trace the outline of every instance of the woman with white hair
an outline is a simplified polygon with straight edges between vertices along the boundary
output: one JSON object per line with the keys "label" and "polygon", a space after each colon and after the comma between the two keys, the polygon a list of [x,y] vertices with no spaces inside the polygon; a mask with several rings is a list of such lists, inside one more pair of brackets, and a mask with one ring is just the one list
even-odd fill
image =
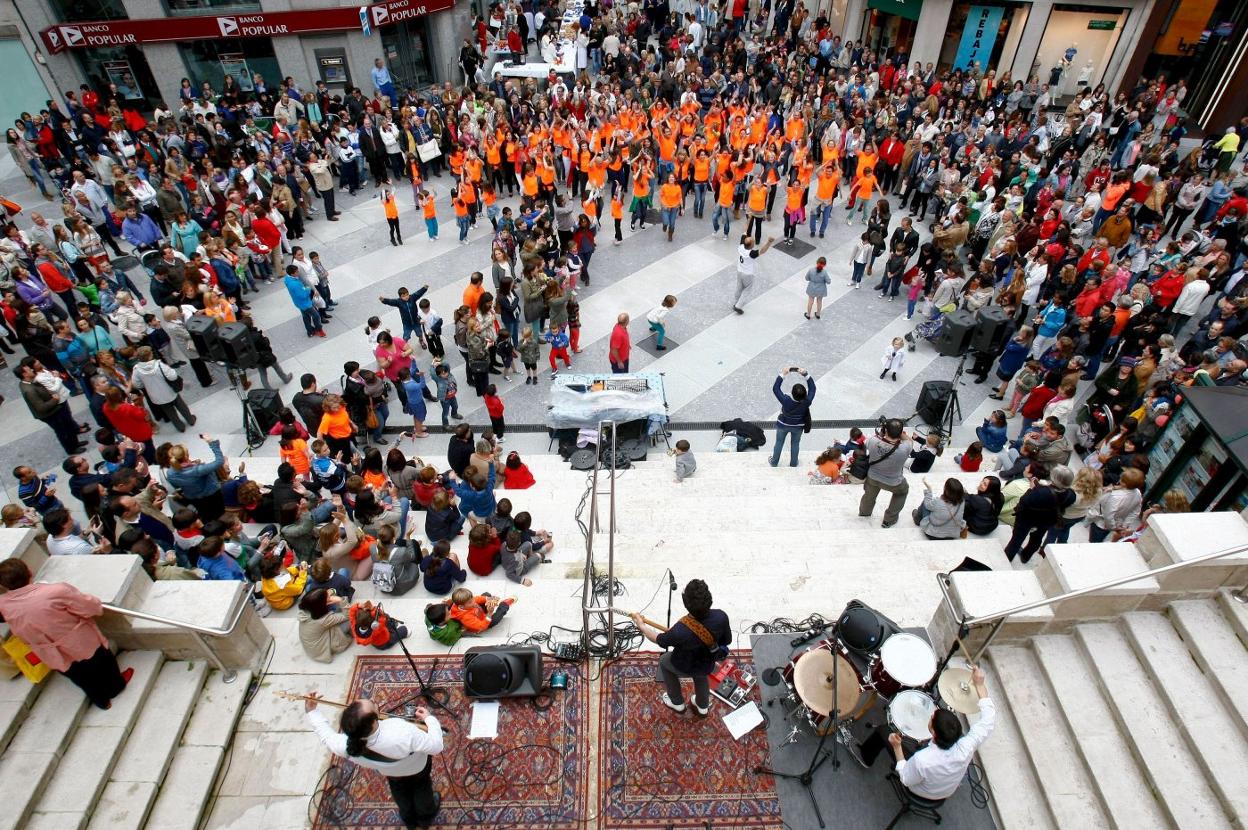
{"label": "woman with white hair", "polygon": [[146,342],[148,327],[140,310],[136,305],[132,294],[128,291],[120,291],[115,294],[118,306],[113,315],[113,319],[127,344],[137,346]]}

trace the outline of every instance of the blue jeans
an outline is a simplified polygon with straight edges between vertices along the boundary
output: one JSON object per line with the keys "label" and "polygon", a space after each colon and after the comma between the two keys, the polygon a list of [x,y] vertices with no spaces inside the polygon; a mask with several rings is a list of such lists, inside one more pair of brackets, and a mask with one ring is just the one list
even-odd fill
{"label": "blue jeans", "polygon": [[675,223],[680,208],[663,208],[661,211],[661,224],[670,230],[674,229]]}
{"label": "blue jeans", "polygon": [[427,230],[427,235],[429,239],[436,239],[438,235],[438,222],[435,216],[434,218],[427,218],[425,222]]}
{"label": "blue jeans", "polygon": [[656,332],[656,346],[663,346],[665,338],[665,326],[661,323],[650,322],[649,325],[649,329],[654,332]]}
{"label": "blue jeans", "polygon": [[695,216],[701,216],[704,210],[707,185],[705,182],[696,182],[694,185],[694,210]]}
{"label": "blue jeans", "polygon": [[448,415],[458,415],[458,401],[456,397],[451,399],[441,399],[442,415],[442,424],[444,428],[449,426]]}
{"label": "blue jeans", "polygon": [[674,172],[674,163],[670,161],[659,160],[657,166],[657,178],[659,182],[666,182],[668,175]]}
{"label": "blue jeans", "polygon": [[469,218],[466,214],[465,216],[457,216],[456,220],[459,230],[459,239],[461,242],[467,239],[469,228]]}
{"label": "blue jeans", "polygon": [[774,467],[778,465],[780,456],[787,436],[790,441],[790,467],[798,467],[798,458],[801,438],[804,428],[800,426],[786,426],[777,424],[776,428],[775,443],[769,464]]}
{"label": "blue jeans", "polygon": [[914,311],[918,301],[917,298],[908,300],[907,305],[907,314],[906,319],[910,319],[913,317]]}
{"label": "blue jeans", "polygon": [[373,432],[372,438],[374,442],[379,441],[383,436],[383,432],[388,418],[389,412],[388,405],[384,403],[378,403],[374,405],[374,410],[378,424],[377,428]]}
{"label": "blue jeans", "polygon": [[713,232],[717,233],[719,229],[719,221],[721,216],[723,217],[724,231],[725,236],[728,237],[732,213],[730,207],[726,207],[717,204],[713,212],[712,221]]}
{"label": "blue jeans", "polygon": [[866,264],[854,261],[853,268],[852,280],[856,285],[861,283],[865,272]]}
{"label": "blue jeans", "polygon": [[322,326],[321,318],[315,307],[307,309],[300,309],[306,333],[310,336],[321,330]]}
{"label": "blue jeans", "polygon": [[818,232],[821,237],[825,234],[832,212],[832,206],[829,204],[819,206],[813,209],[810,216],[810,222],[809,229],[812,236],[816,231],[816,220],[819,219],[819,225]]}

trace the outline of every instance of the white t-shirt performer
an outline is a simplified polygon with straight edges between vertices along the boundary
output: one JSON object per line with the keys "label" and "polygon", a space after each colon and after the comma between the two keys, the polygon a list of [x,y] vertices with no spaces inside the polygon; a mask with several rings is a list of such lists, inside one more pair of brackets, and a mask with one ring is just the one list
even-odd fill
{"label": "white t-shirt performer", "polygon": [[917,751],[907,759],[903,753],[901,735],[894,733],[888,737],[896,760],[895,769],[902,783],[911,793],[926,799],[945,800],[956,792],[977,749],[991,734],[995,725],[995,705],[987,695],[984,673],[977,667],[973,673],[973,682],[980,697],[979,704],[980,718],[964,736],[960,720],[951,712],[938,708],[932,716],[931,724],[932,742]]}
{"label": "white t-shirt performer", "polygon": [[333,754],[379,772],[386,777],[402,821],[409,828],[429,828],[440,809],[441,798],[433,789],[431,781],[431,757],[444,749],[443,733],[438,720],[423,708],[417,708],[412,721],[396,717],[380,719],[378,709],[372,701],[362,699],[354,701],[344,709],[340,721],[343,732],[336,732],[317,708],[316,693],[312,691],[305,702],[307,719],[318,738]]}
{"label": "white t-shirt performer", "polygon": [[743,235],[738,250],[737,281],[733,304],[733,310],[738,314],[744,314],[741,304],[743,296],[753,285],[756,272],[756,265],[755,260],[769,249],[775,241],[775,237],[770,237],[761,248],[755,249],[753,237]]}

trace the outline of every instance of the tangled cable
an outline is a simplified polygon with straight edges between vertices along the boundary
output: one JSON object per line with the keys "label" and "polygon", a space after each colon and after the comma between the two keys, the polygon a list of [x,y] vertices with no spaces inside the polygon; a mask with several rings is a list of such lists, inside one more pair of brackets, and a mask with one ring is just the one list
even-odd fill
{"label": "tangled cable", "polygon": [[756,634],[781,633],[797,633],[823,629],[832,625],[832,621],[828,620],[818,613],[813,613],[798,621],[783,617],[778,617],[768,621],[759,621],[752,624],[749,629],[749,633]]}

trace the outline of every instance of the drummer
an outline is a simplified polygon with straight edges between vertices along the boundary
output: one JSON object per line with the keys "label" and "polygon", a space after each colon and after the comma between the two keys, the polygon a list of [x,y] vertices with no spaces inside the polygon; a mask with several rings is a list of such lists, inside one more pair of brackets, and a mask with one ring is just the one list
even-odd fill
{"label": "drummer", "polygon": [[978,702],[980,718],[964,736],[961,722],[957,715],[941,707],[936,708],[929,725],[931,741],[912,753],[907,752],[900,734],[892,733],[888,740],[895,758],[895,769],[903,785],[914,795],[930,800],[943,801],[955,793],[963,779],[977,749],[991,734],[995,725],[995,705],[988,695],[983,671],[976,666],[972,674],[972,681],[979,698]]}

